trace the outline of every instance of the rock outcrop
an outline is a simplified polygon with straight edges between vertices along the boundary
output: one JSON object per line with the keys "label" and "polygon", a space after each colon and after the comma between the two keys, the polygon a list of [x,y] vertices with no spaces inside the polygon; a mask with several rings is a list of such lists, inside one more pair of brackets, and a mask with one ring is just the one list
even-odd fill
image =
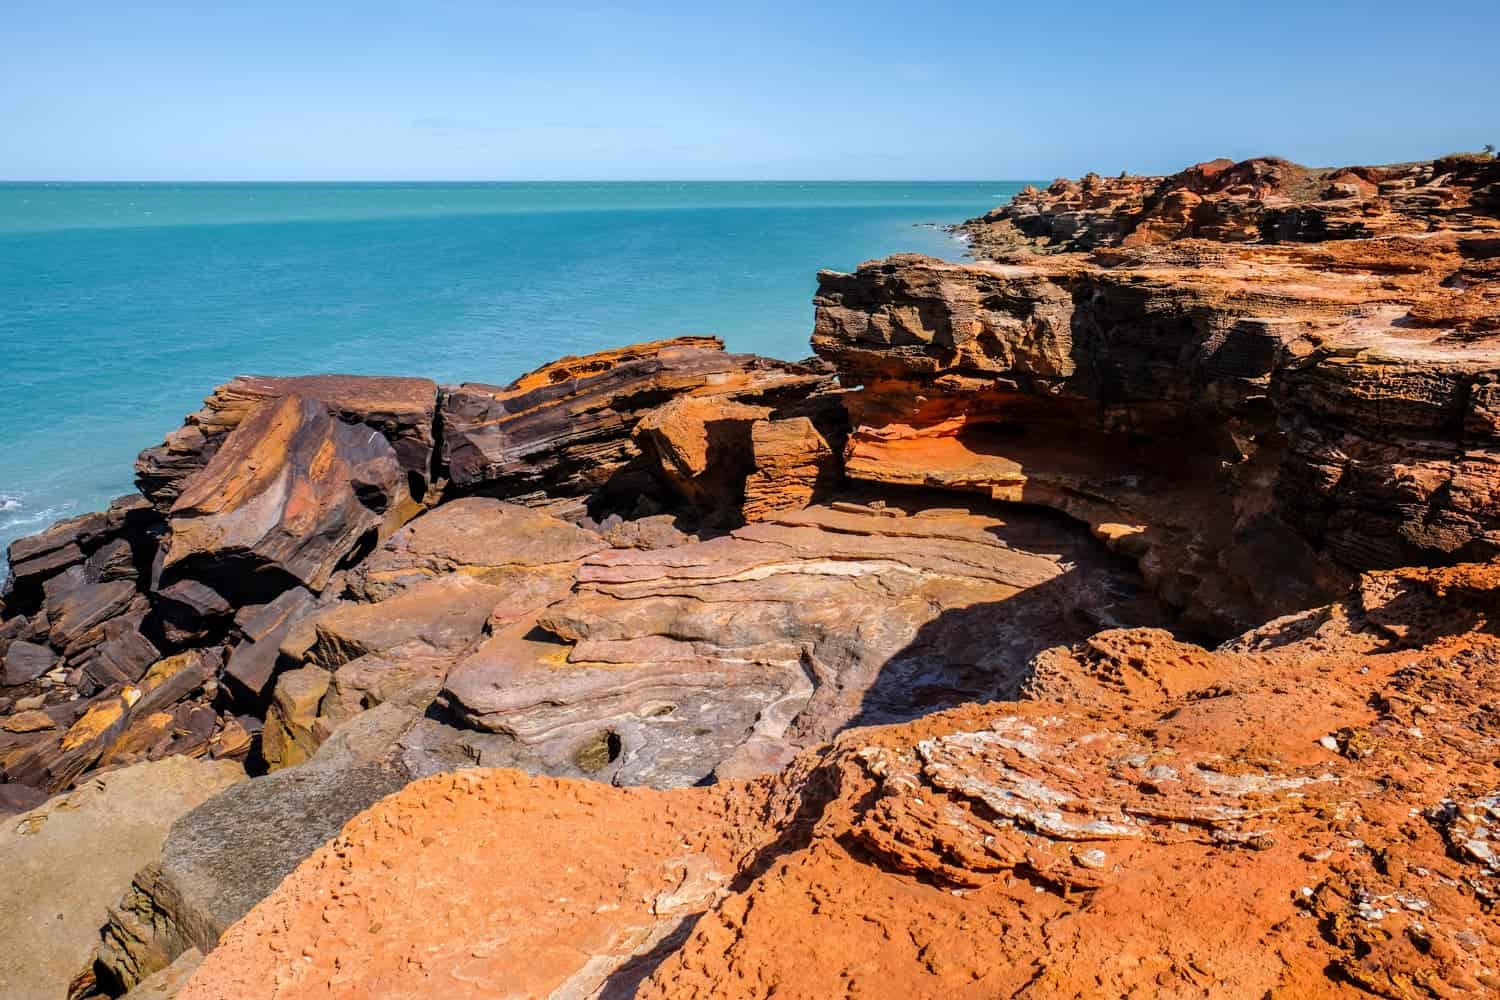
{"label": "rock outcrop", "polygon": [[[1153,587],[1205,629],[1221,636],[1335,595],[1361,569],[1491,558],[1497,552],[1493,468],[1497,442],[1486,406],[1500,357],[1483,332],[1500,299],[1491,254],[1500,219],[1475,207],[1475,194],[1499,169],[1484,161],[1431,178],[1423,191],[1443,208],[1414,215],[1414,194],[1389,209],[1379,237],[1343,242],[1281,244],[1096,240],[1113,248],[963,265],[903,256],[821,276],[814,346],[857,391],[845,398],[853,424],[844,473],[855,480],[981,491],[997,498],[1053,506],[1083,521],[1110,544],[1138,558]],[[1148,209],[1111,204],[1116,217],[1140,223]]]}
{"label": "rock outcrop", "polygon": [[1500,477],[1500,164],[1458,156],[1429,164],[1322,171],[1275,160],[1206,163],[1169,178],[1062,181],[963,227],[986,262],[897,257],[820,277],[811,363],[728,354],[716,338],[685,337],[561,360],[502,387],[346,376],[235,379],[138,464],[140,494],[13,544],[0,614],[0,811],[20,811],[138,761],[187,756],[230,777],[256,773],[180,818],[111,910],[72,995],[301,996],[1145,995],[1452,996],[1498,988],[1493,914],[1500,793],[1491,777]]}
{"label": "rock outcrop", "polygon": [[[575,583],[579,560],[614,544],[638,547],[687,541],[677,526],[620,518],[656,514],[682,484],[648,461],[637,442],[637,424],[691,398],[710,409],[747,408],[767,422],[826,418],[837,397],[827,370],[726,353],[715,338],[684,338],[550,364],[504,389],[472,385],[441,390],[428,380],[342,376],[237,379],[220,388],[162,446],[144,451],[136,469],[143,494],[13,543],[0,625],[0,780],[2,807],[15,810],[68,786],[91,769],[172,753],[226,757],[272,768],[300,762],[352,715],[390,701],[422,708],[469,646],[562,598]],[[698,494],[695,519],[737,523],[747,475],[756,470],[740,454],[715,447],[711,472],[724,486]],[[520,500],[572,516],[573,522],[493,498]]]}
{"label": "rock outcrop", "polygon": [[[170,532],[161,563],[164,574],[194,576],[220,591],[239,591],[250,604],[263,595],[276,595],[296,584],[318,593],[368,535],[380,541],[415,512],[396,451],[378,432],[348,424],[329,414],[322,401],[287,394],[257,409],[229,434],[208,464],[187,483],[169,511]],[[193,608],[202,618],[204,607]]]}
{"label": "rock outcrop", "polygon": [[901,505],[838,503],[768,518],[715,539],[655,550],[607,549],[582,560],[572,592],[494,635],[452,669],[440,700],[467,725],[515,739],[515,764],[558,775],[589,775],[619,783],[664,786],[695,783],[711,774],[758,774],[851,724],[905,719],[967,700],[990,700],[1018,690],[1027,660],[1039,649],[1119,622],[1161,619],[1127,567],[1116,564],[1091,540],[1046,516],[1018,510],[998,514],[929,506],[917,495]]}
{"label": "rock outcrop", "polygon": [[1238,162],[1221,159],[1198,164],[1170,177],[1088,175],[1076,181],[1061,177],[1043,191],[1029,186],[1009,203],[955,228],[982,256],[1005,257],[1019,252],[1092,250],[1109,246],[1144,246],[1194,238],[1230,243],[1322,242],[1483,225],[1495,216],[1500,199],[1500,159],[1481,155],[1456,155],[1428,162],[1368,167],[1307,168],[1279,158],[1265,157]]}
{"label": "rock outcrop", "polygon": [[408,491],[420,500],[431,477],[437,395],[435,384],[427,379],[333,375],[317,375],[283,378],[244,376],[217,388],[200,410],[188,417],[183,427],[169,435],[162,445],[144,451],[136,463],[137,485],[162,513],[170,511],[188,481],[204,469],[235,428],[265,402],[291,395],[320,402],[329,414],[342,421],[375,430],[387,439],[409,477]]}
{"label": "rock outcrop", "polygon": [[1493,734],[1477,704],[1500,662],[1492,629],[1498,575],[1489,566],[1369,575],[1351,600],[1266,625],[1213,652],[1153,629],[1114,630],[1040,656],[1024,701],[967,706],[907,724],[847,732],[827,748],[808,752],[774,779],[661,792],[525,777],[511,771],[472,771],[417,783],[356,819],[228,934],[181,995],[183,1000],[385,994],[456,997],[493,995],[789,996],[1204,995],[1390,996],[1479,995],[1492,988],[1498,942],[1488,909],[1499,886],[1485,845],[1495,829]]}
{"label": "rock outcrop", "polygon": [[605,492],[624,497],[654,483],[649,475],[643,475],[641,452],[631,433],[651,410],[680,397],[712,397],[724,402],[771,405],[802,399],[828,384],[829,374],[808,367],[724,352],[722,341],[712,337],[682,337],[579,358],[566,358],[526,375],[504,388],[468,382],[445,390],[442,407],[443,456],[454,486],[533,502]]}

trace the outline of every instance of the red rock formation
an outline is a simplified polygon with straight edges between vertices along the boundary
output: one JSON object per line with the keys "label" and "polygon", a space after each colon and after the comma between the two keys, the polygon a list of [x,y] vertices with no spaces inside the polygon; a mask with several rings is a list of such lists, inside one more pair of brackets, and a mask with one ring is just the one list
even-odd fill
{"label": "red rock formation", "polygon": [[[821,274],[814,345],[858,391],[845,399],[853,424],[845,474],[860,480],[978,490],[998,498],[1047,504],[1085,521],[1104,539],[1134,557],[1163,596],[1221,635],[1335,595],[1353,570],[1490,557],[1498,550],[1493,465],[1498,443],[1487,405],[1500,358],[1484,333],[1500,306],[1500,283],[1485,254],[1500,223],[1473,194],[1500,168],[1466,161],[1445,174],[1438,165],[1406,172],[1430,180],[1387,207],[1380,238],[1312,244],[1235,245],[1197,241],[961,265],[901,257],[865,265],[852,275]],[[1249,199],[1240,189],[1295,191],[1305,170],[1260,162],[1195,169],[1173,179],[1175,189]],[[1134,226],[1153,216],[1147,208],[1105,207]]]}
{"label": "red rock formation", "polygon": [[430,476],[437,391],[434,383],[427,379],[339,375],[316,375],[292,377],[241,376],[215,389],[199,411],[188,416],[183,426],[169,435],[163,444],[142,452],[136,464],[138,487],[164,513],[168,512],[188,480],[205,467],[233,429],[266,401],[293,394],[323,403],[332,416],[379,431],[391,443],[402,469],[410,475],[409,490],[420,499]]}
{"label": "red rock formation", "polygon": [[1093,173],[1078,183],[1061,178],[1043,192],[1029,186],[1007,205],[957,227],[981,255],[1002,258],[1022,250],[1077,251],[1118,245],[1145,246],[1194,237],[1226,242],[1294,242],[1367,237],[1440,228],[1463,228],[1493,217],[1500,198],[1500,160],[1486,156],[1455,156],[1430,162],[1375,167],[1308,168],[1277,158],[1257,158],[1237,163],[1224,159],[1198,164],[1170,177],[1128,176],[1107,179]]}
{"label": "red rock formation", "polygon": [[446,389],[443,400],[444,458],[454,485],[519,499],[585,495],[610,485],[617,494],[640,490],[642,480],[640,452],[631,435],[638,422],[651,410],[678,396],[716,397],[728,403],[771,403],[802,398],[827,384],[827,375],[806,367],[724,352],[722,342],[712,337],[686,337],[554,362],[503,388],[472,383]]}
{"label": "red rock formation", "polygon": [[[968,228],[1007,260],[961,266],[905,256],[821,277],[814,347],[838,372],[729,354],[712,338],[685,338],[556,362],[504,388],[342,378],[235,381],[141,464],[142,497],[18,543],[0,617],[0,807],[18,809],[94,770],[170,753],[246,757],[275,769],[185,816],[115,909],[77,992],[179,981],[208,952],[185,996],[746,995],[1453,995],[1495,988],[1498,792],[1488,693],[1496,679],[1500,353],[1500,166],[1479,157],[1318,172],[1279,160],[1213,161],[1169,178],[1059,181]],[[440,777],[396,795],[353,823],[217,944],[222,933],[353,813],[418,776],[480,762],[597,780],[585,785],[492,772]],[[653,795],[610,785],[689,786],[714,777],[720,785]],[[1243,631],[1213,651],[1185,640]]]}
{"label": "red rock formation", "polygon": [[946,996],[1045,995],[1404,996],[1478,994],[1491,986],[1500,945],[1487,910],[1500,870],[1483,846],[1498,822],[1488,723],[1472,709],[1500,665],[1500,648],[1489,633],[1500,579],[1490,567],[1375,575],[1353,600],[1262,628],[1213,653],[1154,630],[1114,631],[1040,657],[1028,701],[963,708],[907,725],[850,732],[772,780],[658,794],[479,770],[413,785],[354,821],[226,936],[181,999],[372,995],[479,996],[501,989],[536,997],[608,986],[638,996]]}
{"label": "red rock formation", "polygon": [[[290,394],[257,409],[230,433],[208,464],[190,481],[171,507],[163,569],[174,574],[207,575],[225,589],[276,594],[294,582],[320,592],[334,571],[367,535],[387,536],[415,512],[400,463],[390,443],[376,431],[345,423],[331,415],[323,402]],[[278,578],[268,585],[258,585],[251,580],[273,574]]]}

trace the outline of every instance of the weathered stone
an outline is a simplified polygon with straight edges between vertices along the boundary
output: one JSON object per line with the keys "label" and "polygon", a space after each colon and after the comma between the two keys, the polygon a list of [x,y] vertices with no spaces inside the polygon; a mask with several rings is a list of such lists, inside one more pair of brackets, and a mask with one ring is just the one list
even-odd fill
{"label": "weathered stone", "polygon": [[174,1000],[188,982],[203,960],[204,955],[194,947],[180,954],[171,964],[136,984],[120,1000]]}
{"label": "weathered stone", "polygon": [[384,600],[417,583],[454,573],[508,589],[544,585],[562,575],[571,583],[572,568],[581,559],[607,546],[596,534],[533,509],[475,496],[451,501],[413,520],[369,555],[351,576],[350,589],[369,600]]}
{"label": "weathered stone", "polygon": [[335,668],[363,655],[396,651],[461,652],[477,640],[496,605],[511,596],[502,588],[483,583],[461,573],[424,580],[379,603],[343,603],[317,615],[313,622],[317,639],[308,659],[326,668]]}
{"label": "weathered stone", "polygon": [[56,728],[56,721],[45,712],[36,710],[18,712],[8,716],[0,724],[0,729],[14,733],[26,733],[35,732]]}
{"label": "weathered stone", "polygon": [[79,667],[92,683],[99,688],[107,687],[112,684],[131,683],[139,680],[149,666],[160,658],[160,650],[140,632],[145,617],[144,610],[136,610],[106,621],[102,627],[103,639],[80,655],[70,656],[69,665]]}
{"label": "weathered stone", "polygon": [[138,592],[130,581],[113,581],[99,584],[85,584],[65,591],[56,602],[48,602],[47,612],[50,623],[49,639],[52,645],[72,655],[100,642],[104,637],[104,625],[110,620],[124,613],[138,597]]}
{"label": "weathered stone", "polygon": [[321,591],[336,567],[362,542],[392,532],[411,512],[405,477],[392,447],[378,432],[337,420],[320,401],[289,394],[252,412],[228,437],[205,468],[189,481],[172,508],[163,569],[178,575],[203,577],[225,594],[278,593],[294,582]]}
{"label": "weathered stone", "polygon": [[744,483],[743,515],[748,521],[760,520],[776,512],[806,508],[821,492],[830,492],[839,476],[838,464],[828,443],[808,417],[797,417],[785,420],[759,421],[752,426],[750,435],[752,471]]}
{"label": "weathered stone", "polygon": [[639,466],[640,452],[630,436],[638,421],[656,406],[683,394],[717,396],[748,403],[801,397],[828,381],[825,375],[798,366],[750,356],[725,354],[717,337],[685,337],[558,361],[520,378],[505,388],[469,383],[445,389],[442,407],[444,457],[454,484],[508,497],[576,496],[594,493]]}
{"label": "weathered stone", "polygon": [[596,529],[599,535],[610,547],[621,548],[654,549],[671,547],[698,540],[697,535],[690,535],[677,526],[677,518],[671,515],[655,515],[627,520],[616,514],[611,514],[598,524]]}
{"label": "weathered stone", "polygon": [[91,547],[107,535],[109,528],[109,517],[103,513],[91,513],[58,522],[39,534],[17,539],[9,545],[7,556],[15,587],[20,588],[33,584],[39,585],[45,578],[67,567],[82,562],[84,547]]}
{"label": "weathered stone", "polygon": [[5,616],[33,613],[42,602],[47,583],[62,572],[71,572],[71,578],[52,586],[58,598],[63,590],[85,583],[97,583],[134,577],[134,564],[142,559],[148,560],[158,519],[140,495],[131,495],[115,499],[107,511],[90,513],[58,522],[41,533],[13,541],[8,551],[10,570],[3,595]]}
{"label": "weathered stone", "polygon": [[237,697],[253,708],[263,707],[271,692],[271,683],[281,660],[279,647],[296,624],[314,613],[316,606],[316,598],[305,588],[293,587],[266,604],[243,608],[236,616],[235,623],[243,638],[230,653],[223,676]]}
{"label": "weathered stone", "polygon": [[90,578],[102,582],[117,580],[135,580],[139,575],[134,548],[126,538],[117,538],[102,545],[89,556],[84,565],[85,574]]}
{"label": "weathered stone", "polygon": [[183,427],[168,435],[163,445],[142,452],[136,464],[138,486],[164,514],[169,512],[190,479],[207,466],[228,435],[264,403],[292,395],[317,400],[334,416],[349,424],[360,424],[376,430],[390,441],[403,471],[407,472],[411,494],[420,498],[430,478],[437,386],[426,379],[337,375],[286,377],[243,376],[217,388],[198,412],[189,415]]}
{"label": "weathered stone", "polygon": [[639,421],[634,433],[635,443],[655,462],[658,472],[679,496],[692,504],[709,511],[728,511],[737,513],[744,490],[745,477],[752,470],[751,425],[771,415],[770,407],[753,406],[721,398],[685,396],[673,400],[652,411]]}
{"label": "weathered stone", "polygon": [[155,607],[162,621],[165,633],[169,641],[177,645],[200,644],[222,633],[235,610],[233,606],[222,594],[199,580],[183,579],[161,588],[156,594]]}
{"label": "weathered stone", "polygon": [[181,815],[228,786],[244,779],[244,770],[231,762],[200,762],[178,757],[136,766],[94,777],[74,792],[59,796],[19,817],[8,817],[0,831],[0,867],[6,874],[0,882],[0,938],[8,945],[0,954],[0,994],[10,1000],[56,1000],[67,995],[72,978],[89,965],[110,905],[127,889],[136,870],[155,859],[171,824]]}
{"label": "weathered stone", "polygon": [[1452,235],[1431,238],[1401,277],[1379,285],[1380,306],[1371,305],[1374,276],[1390,274],[1396,247],[1352,244],[1338,250],[1339,269],[1327,270],[1328,249],[1257,247],[1196,257],[1144,249],[1087,262],[1064,256],[1031,258],[1026,263],[953,265],[910,256],[866,265],[853,275],[822,275],[814,346],[863,389],[845,398],[854,425],[844,471],[856,480],[977,490],[997,498],[1054,506],[1102,531],[1107,524],[1139,526],[1131,538],[1153,587],[1213,632],[1232,633],[1273,615],[1316,604],[1347,585],[1351,570],[1403,561],[1482,557],[1500,535],[1483,510],[1490,458],[1500,439],[1458,437],[1468,385],[1500,366],[1500,354],[1444,338],[1442,328],[1411,321],[1411,306],[1448,294],[1437,285],[1444,253],[1459,267]]}
{"label": "weathered stone", "polygon": [[398,768],[373,765],[346,767],[308,765],[280,771],[226,790],[174,822],[161,849],[160,860],[141,869],[119,902],[110,907],[98,952],[98,963],[112,982],[129,988],[169,965],[191,948],[211,952],[223,931],[266,895],[311,852],[328,840],[354,815],[407,783],[408,776]]}
{"label": "weathered stone", "polygon": [[0,674],[0,687],[19,686],[37,678],[53,668],[57,661],[55,653],[46,646],[19,640],[11,643],[5,652],[3,674]]}
{"label": "weathered stone", "polygon": [[556,774],[588,775],[629,784],[692,784],[741,754],[769,762],[851,724],[895,721],[957,701],[991,699],[1017,690],[1028,658],[1058,635],[1082,636],[1103,620],[1151,615],[1150,603],[1139,601],[1135,583],[1088,540],[1042,516],[1013,513],[1000,516],[850,505],[847,512],[818,507],[759,523],[714,540],[656,551],[614,550],[594,554],[581,566],[579,591],[557,604],[500,630],[450,671],[440,701],[470,725],[513,738],[515,764]]}
{"label": "weathered stone", "polygon": [[310,665],[282,673],[277,680],[262,739],[262,755],[272,771],[303,763],[315,752],[319,741],[313,731],[320,703],[330,684],[331,674],[322,668]]}
{"label": "weathered stone", "polygon": [[344,664],[335,671],[317,708],[317,718],[310,726],[319,744],[330,733],[356,715],[388,703],[420,712],[433,702],[455,660],[449,656],[403,654],[395,656],[366,655]]}
{"label": "weathered stone", "polygon": [[[212,652],[193,650],[157,661],[136,684],[111,686],[93,700],[72,702],[69,707],[85,708],[60,736],[38,741],[14,757],[0,755],[5,778],[52,792],[64,790],[107,755],[132,728],[158,713],[176,709],[183,701],[202,691],[214,678],[222,662],[219,656]],[[164,743],[162,752],[205,752],[208,734],[200,734],[202,740]],[[138,730],[121,752],[133,750],[145,737]]]}

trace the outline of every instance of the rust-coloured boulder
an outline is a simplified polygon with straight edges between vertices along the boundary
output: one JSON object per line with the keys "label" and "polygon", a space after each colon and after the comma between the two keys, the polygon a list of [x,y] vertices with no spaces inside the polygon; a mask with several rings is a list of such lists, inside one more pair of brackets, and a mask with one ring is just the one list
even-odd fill
{"label": "rust-coloured boulder", "polygon": [[634,441],[654,462],[658,472],[685,501],[707,511],[737,510],[743,495],[745,478],[754,467],[750,427],[773,413],[770,407],[753,406],[721,398],[689,396],[675,399],[647,414],[636,426]]}
{"label": "rust-coloured boulder", "polygon": [[188,416],[182,427],[168,435],[163,444],[142,452],[136,464],[138,487],[164,513],[169,512],[189,480],[207,465],[229,434],[266,401],[293,395],[322,402],[332,416],[376,430],[390,442],[416,496],[420,497],[430,478],[437,386],[427,379],[372,376],[314,375],[291,377],[242,376],[216,388],[200,410]]}
{"label": "rust-coloured boulder", "polygon": [[414,512],[401,464],[393,447],[378,431],[340,421],[318,400],[287,394],[254,410],[228,437],[203,470],[191,478],[171,509],[163,568],[168,574],[198,576],[242,594],[277,593],[295,583],[320,591],[334,570],[360,546],[389,534]]}
{"label": "rust-coloured boulder", "polygon": [[831,493],[840,477],[839,463],[829,444],[808,417],[794,417],[786,420],[764,420],[752,425],[750,433],[751,460],[753,467],[744,484],[743,516],[750,521],[761,520],[777,512],[803,509],[821,494]]}

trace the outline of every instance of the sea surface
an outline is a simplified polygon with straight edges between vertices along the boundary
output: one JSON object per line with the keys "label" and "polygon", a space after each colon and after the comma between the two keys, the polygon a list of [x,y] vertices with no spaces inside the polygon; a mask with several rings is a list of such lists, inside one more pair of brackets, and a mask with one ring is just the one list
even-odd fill
{"label": "sea surface", "polygon": [[961,260],[965,247],[936,226],[975,216],[1009,199],[1024,182],[921,183],[746,183],[0,184],[0,547],[61,517],[98,509],[131,488],[134,455],[159,441],[218,384],[238,374],[286,375],[325,372],[420,375],[442,382],[506,382],[552,358],[688,333],[718,333],[732,349],[792,359],[808,356],[816,272],[904,250]]}

